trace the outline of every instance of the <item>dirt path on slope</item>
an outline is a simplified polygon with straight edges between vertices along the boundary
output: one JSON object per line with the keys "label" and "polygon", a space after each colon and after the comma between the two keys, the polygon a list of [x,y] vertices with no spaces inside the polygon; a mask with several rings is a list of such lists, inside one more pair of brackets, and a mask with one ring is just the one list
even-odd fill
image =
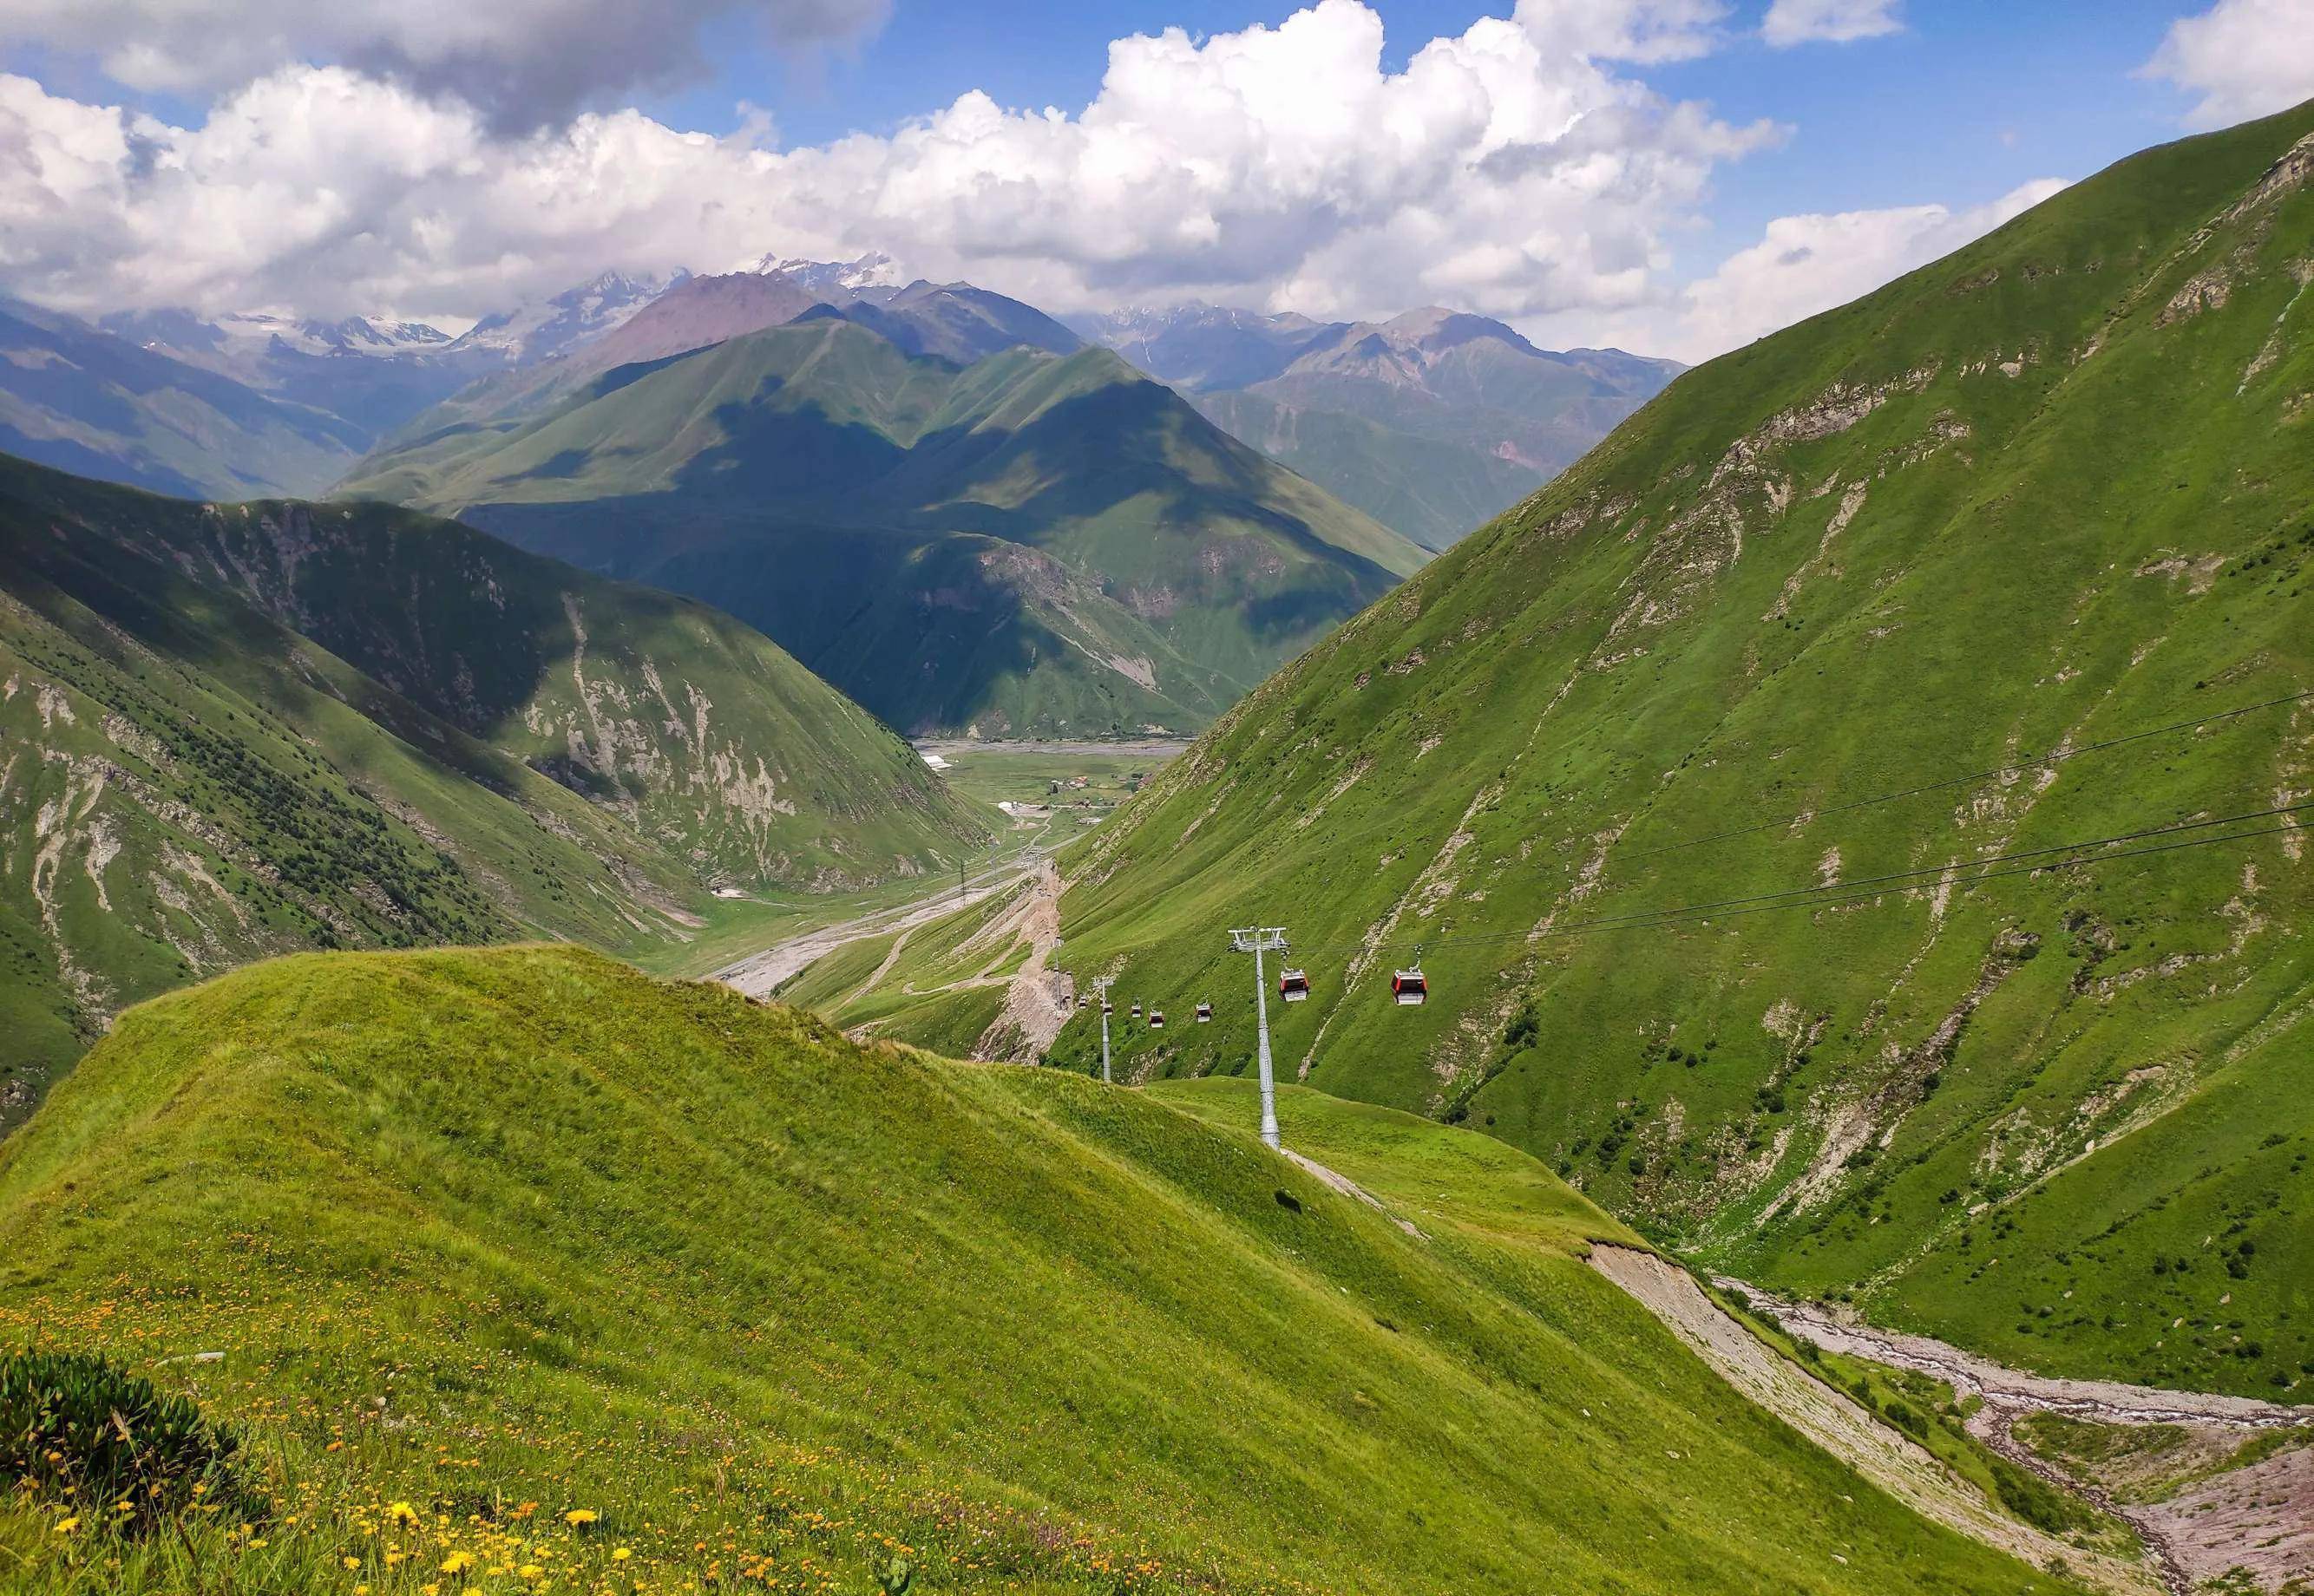
{"label": "dirt path on slope", "polygon": [[2183,1593],[2239,1567],[2264,1591],[2276,1591],[2292,1579],[2314,1580],[2314,1446],[2289,1449],[2250,1467],[2217,1475],[2162,1503],[2124,1503],[2097,1484],[2057,1467],[2015,1437],[2012,1426],[2026,1414],[2043,1411],[2106,1424],[2180,1426],[2221,1442],[2264,1430],[2314,1426],[2314,1410],[2246,1398],[2044,1376],[2013,1370],[1933,1338],[1871,1327],[1814,1304],[1780,1299],[1740,1282],[1715,1277],[1718,1284],[1744,1290],[1795,1332],[1831,1350],[1931,1375],[1982,1403],[1965,1422],[1970,1433],[2009,1459],[2130,1524],[2162,1566],[2168,1589]]}
{"label": "dirt path on slope", "polygon": [[1008,889],[1041,867],[1041,856],[1015,856],[968,879],[962,893],[946,885],[921,898],[800,934],[774,944],[717,971],[712,977],[755,999],[769,997],[777,988],[812,964],[852,942],[922,925]]}
{"label": "dirt path on slope", "polygon": [[1915,1442],[1769,1347],[1709,1299],[1683,1270],[1654,1254],[1606,1244],[1593,1245],[1590,1265],[1652,1312],[1744,1397],[1789,1424],[1869,1481],[1924,1516],[2042,1569],[2060,1564],[2089,1584],[2121,1596],[2154,1596],[2167,1583],[2150,1568],[2077,1548],[2010,1518]]}
{"label": "dirt path on slope", "polygon": [[1048,967],[1051,954],[1060,946],[1059,901],[1064,884],[1056,866],[1047,858],[1032,878],[1030,890],[1012,917],[1014,939],[1028,941],[1029,955],[1009,980],[1004,1008],[976,1045],[976,1057],[1034,1059],[1050,1048],[1073,1011],[1075,994],[1073,977]]}

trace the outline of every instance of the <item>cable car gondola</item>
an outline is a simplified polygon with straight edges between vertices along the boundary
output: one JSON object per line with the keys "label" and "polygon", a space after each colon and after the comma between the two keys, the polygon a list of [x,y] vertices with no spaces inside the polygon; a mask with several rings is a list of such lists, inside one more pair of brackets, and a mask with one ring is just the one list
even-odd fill
{"label": "cable car gondola", "polygon": [[1148,1023],[1151,1029],[1162,1029],[1164,1023],[1164,1018],[1161,1010],[1153,1009],[1150,1012]]}
{"label": "cable car gondola", "polygon": [[1113,1014],[1114,1010],[1113,1002],[1104,998],[1101,1002],[1100,1012],[1105,1016]]}
{"label": "cable car gondola", "polygon": [[1426,1001],[1426,978],[1418,965],[1410,969],[1395,971],[1391,982],[1391,991],[1395,1003],[1403,1006],[1418,1006]]}
{"label": "cable car gondola", "polygon": [[1143,1015],[1143,1006],[1140,1002],[1136,1001],[1130,1005],[1129,1017],[1136,1020],[1141,1018]]}
{"label": "cable car gondola", "polygon": [[1200,1002],[1196,1005],[1195,1017],[1197,1024],[1210,1023],[1213,1018],[1213,1010],[1210,1002]]}
{"label": "cable car gondola", "polygon": [[1306,1001],[1309,994],[1309,983],[1304,971],[1295,968],[1288,968],[1282,971],[1278,987],[1283,1001],[1290,1003]]}

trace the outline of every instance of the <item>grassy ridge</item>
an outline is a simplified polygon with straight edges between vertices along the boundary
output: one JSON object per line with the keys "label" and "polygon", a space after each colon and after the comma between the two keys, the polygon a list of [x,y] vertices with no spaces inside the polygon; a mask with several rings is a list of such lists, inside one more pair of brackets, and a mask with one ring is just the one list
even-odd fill
{"label": "grassy ridge", "polygon": [[816,318],[751,334],[664,362],[623,367],[544,409],[498,423],[447,428],[366,463],[344,491],[456,513],[524,544],[590,567],[715,599],[893,723],[911,732],[975,727],[984,736],[1135,733],[1149,726],[1201,727],[1274,666],[1421,563],[1424,551],[1240,444],[1104,349],[1062,356],[1016,347],[961,367],[937,357],[911,357],[876,333],[840,319]]}
{"label": "grassy ridge", "polygon": [[[1422,1193],[1426,1222],[1471,1234],[1425,1245],[1232,1131],[1060,1072],[951,1065],[890,1047],[859,1048],[797,1011],[756,1007],[720,988],[663,984],[576,949],[307,956],[262,965],[134,1010],[0,1154],[0,1317],[54,1342],[109,1349],[252,1430],[279,1518],[252,1534],[208,1525],[187,1553],[147,1547],[115,1571],[33,1505],[0,1513],[0,1537],[30,1589],[175,1587],[187,1554],[231,1584],[415,1593],[454,1553],[475,1556],[467,1584],[640,1588],[854,1589],[891,1543],[913,1548],[935,1590],[1453,1592],[1524,1587],[1540,1568],[1565,1588],[1638,1592],[2047,1592],[2053,1580],[1928,1528],[1747,1406],[1578,1257],[1584,1238],[1617,1230],[1528,1160],[1468,1134],[1291,1097],[1294,1133],[1386,1195]],[[1200,1110],[1243,1117],[1208,1089]]]}
{"label": "grassy ridge", "polygon": [[[2303,261],[2314,255],[2310,109],[2125,161],[1936,266],[1685,375],[1574,470],[1273,677],[1073,858],[1063,962],[1171,1010],[1214,1000],[1214,1026],[1132,1039],[1136,1073],[1241,1072],[1253,1051],[1248,971],[1220,934],[1249,921],[1289,922],[1315,1000],[1274,1014],[1283,1069],[1329,1090],[1469,1120],[1539,1155],[1651,1233],[1784,1289],[1853,1295],[1880,1319],[1943,1334],[2026,1366],[2276,1395],[2314,1374],[2309,1026],[2314,1024],[2314,877],[2299,821],[2267,816],[2229,844],[1972,882],[1971,860],[2302,802],[2314,780],[2314,357]],[[1426,1009],[1387,1005],[1390,969],[1420,956],[1435,980]],[[1865,884],[1796,911],[1751,900],[1826,883]],[[1615,927],[1601,919],[1730,900],[1729,912]],[[1056,1055],[1090,1069],[1093,1028],[1079,1019]]]}

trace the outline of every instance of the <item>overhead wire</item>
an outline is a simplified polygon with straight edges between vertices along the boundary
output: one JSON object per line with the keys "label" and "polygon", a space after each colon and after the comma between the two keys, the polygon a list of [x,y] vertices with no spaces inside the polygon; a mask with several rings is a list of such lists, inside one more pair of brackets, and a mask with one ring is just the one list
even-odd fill
{"label": "overhead wire", "polygon": [[[1482,933],[1385,937],[1370,945],[1373,949],[1412,946],[1418,949],[1495,944],[1630,929],[1654,929],[1782,910],[1835,906],[1885,896],[1891,891],[1915,892],[1950,874],[1956,889],[2015,876],[2095,866],[2200,847],[2306,830],[2294,823],[2227,834],[2109,851],[2115,844],[2314,811],[2311,801],[2204,820],[2191,821],[1857,879],[1806,885],[1769,893],[1580,920],[1552,927]],[[1288,944],[1293,954],[1307,955],[1369,948],[1369,943]]]}
{"label": "overhead wire", "polygon": [[2145,740],[2235,719],[2279,707],[2314,700],[2313,689],[2114,736],[2071,748],[2057,748],[1997,766],[1840,803],[1797,810],[1776,819],[1622,852],[1617,862],[1621,864],[1790,826],[1827,816],[1841,814],[2036,770]]}

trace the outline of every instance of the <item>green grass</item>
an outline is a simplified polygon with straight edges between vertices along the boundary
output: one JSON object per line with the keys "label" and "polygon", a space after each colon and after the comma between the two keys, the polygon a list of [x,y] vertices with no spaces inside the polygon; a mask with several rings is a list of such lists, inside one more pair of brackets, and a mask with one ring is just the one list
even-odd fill
{"label": "green grass", "polygon": [[[2026,1368],[2290,1398],[2314,1371],[2314,865],[2295,834],[1927,890],[1891,883],[1843,904],[1618,926],[1582,922],[1924,869],[1987,856],[2270,807],[2314,789],[2314,706],[2283,704],[2003,778],[1953,778],[2314,690],[2314,304],[2292,265],[2314,253],[2314,187],[2262,180],[2314,123],[2308,109],[2149,152],[2078,185],[1945,261],[1685,375],[1569,472],[1335,632],[1261,687],[1071,854],[1061,962],[1173,1010],[1213,1000],[1214,1025],[1126,1040],[1131,1074],[1232,1072],[1253,1050],[1250,974],[1223,932],[1249,923],[1287,924],[1313,1001],[1271,1013],[1285,1078],[1482,1128],[1537,1155],[1663,1245],[1785,1292],[1850,1297],[1876,1321],[1939,1335]],[[1419,957],[1433,981],[1426,1008],[1390,1006],[1390,969]],[[1081,1017],[1061,1034],[1055,1061],[1092,1068],[1096,1031]]]}
{"label": "green grass", "polygon": [[[943,743],[937,747],[949,766],[941,772],[954,791],[991,806],[1004,802],[1074,808],[1080,802],[1102,810],[1122,803],[1171,757],[1170,754],[1048,752],[1019,749],[1002,745],[963,745]],[[1049,790],[1052,780],[1064,782],[1064,790],[1055,796]],[[1067,785],[1080,776],[1087,782],[1082,789]]]}
{"label": "green grass", "polygon": [[1203,727],[1270,670],[1424,562],[1425,551],[1213,427],[1180,399],[1100,348],[1064,356],[1016,347],[965,366],[908,357],[879,335],[842,320],[817,319],[755,332],[648,367],[627,367],[522,415],[487,425],[412,429],[411,441],[364,463],[343,491],[455,513],[528,547],[717,603],[768,633],[823,676],[902,730],[979,736],[1116,736]]}
{"label": "green grass", "polygon": [[[25,1499],[0,1512],[12,1587],[33,1592],[508,1590],[543,1579],[555,1589],[854,1591],[895,1541],[913,1548],[932,1591],[1446,1592],[1531,1587],[1646,1592],[2046,1592],[2063,1584],[1928,1526],[1746,1405],[1578,1257],[1584,1236],[1618,1230],[1518,1154],[1466,1133],[1290,1096],[1294,1131],[1386,1196],[1424,1200],[1428,1244],[1267,1153],[1246,1133],[1059,1071],[951,1064],[890,1046],[856,1047],[815,1019],[712,987],[663,984],[593,954],[568,948],[303,956],[258,966],[133,1010],[0,1152],[0,1316],[15,1337],[111,1354],[243,1431],[273,1514],[126,1547]],[[1243,1120],[1225,1085],[1180,1089],[1190,1105]]]}

